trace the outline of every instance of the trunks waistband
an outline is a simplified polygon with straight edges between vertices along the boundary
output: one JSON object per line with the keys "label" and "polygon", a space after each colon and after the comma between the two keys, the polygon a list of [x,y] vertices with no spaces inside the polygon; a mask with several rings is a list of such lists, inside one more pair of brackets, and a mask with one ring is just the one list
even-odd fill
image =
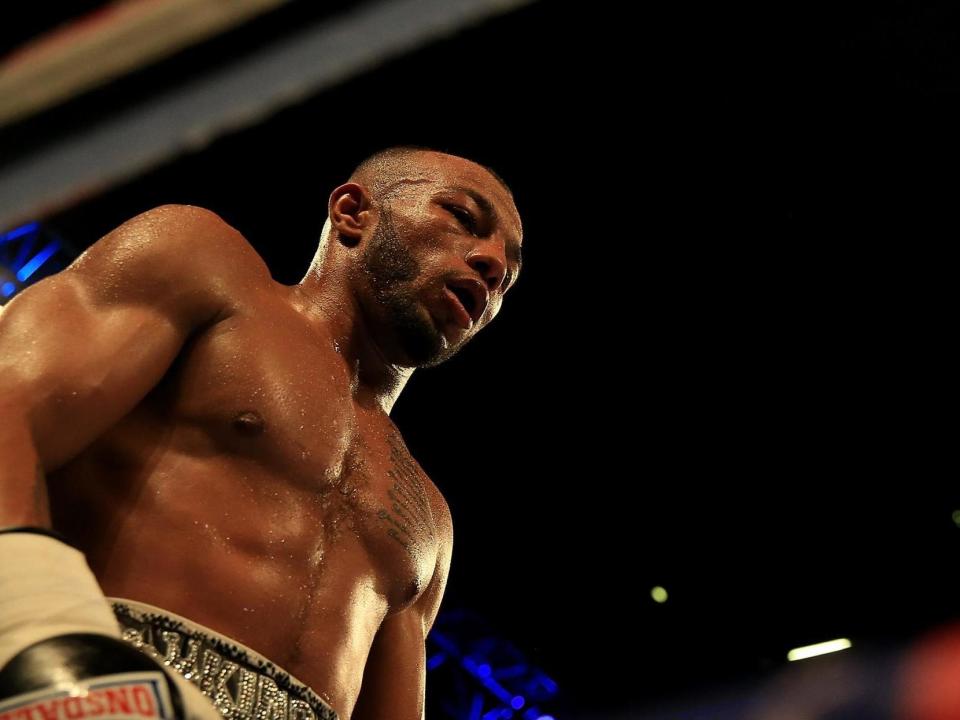
{"label": "trunks waistband", "polygon": [[125,599],[108,598],[121,628],[123,639],[179,674],[199,688],[226,720],[339,720],[332,708],[307,686],[257,653],[225,636],[175,614],[147,604]]}

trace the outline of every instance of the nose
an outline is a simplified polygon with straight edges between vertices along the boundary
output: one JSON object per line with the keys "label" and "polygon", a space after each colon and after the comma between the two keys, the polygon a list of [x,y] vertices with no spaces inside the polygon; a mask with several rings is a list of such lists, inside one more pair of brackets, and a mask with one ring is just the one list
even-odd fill
{"label": "nose", "polygon": [[474,250],[467,258],[467,262],[470,267],[479,273],[481,277],[491,292],[499,288],[503,281],[506,273],[506,262],[502,252],[498,252],[492,248],[486,247]]}

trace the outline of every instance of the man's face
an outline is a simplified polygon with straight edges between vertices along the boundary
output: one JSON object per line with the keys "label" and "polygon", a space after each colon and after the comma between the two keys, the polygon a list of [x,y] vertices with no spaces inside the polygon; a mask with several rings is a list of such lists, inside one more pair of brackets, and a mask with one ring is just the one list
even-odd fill
{"label": "man's face", "polygon": [[374,303],[369,312],[380,327],[379,342],[389,360],[405,366],[427,367],[438,365],[452,356],[498,314],[505,293],[517,278],[522,232],[518,213],[508,192],[483,167],[454,156],[426,153],[421,171],[393,185],[380,203],[378,218],[362,256],[362,265]]}

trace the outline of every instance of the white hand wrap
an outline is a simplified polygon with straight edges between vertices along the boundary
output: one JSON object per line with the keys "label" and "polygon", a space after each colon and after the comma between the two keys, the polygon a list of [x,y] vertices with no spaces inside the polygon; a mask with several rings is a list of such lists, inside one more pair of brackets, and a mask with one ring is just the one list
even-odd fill
{"label": "white hand wrap", "polygon": [[[88,633],[109,636],[122,642],[120,626],[82,552],[51,536],[29,532],[0,532],[0,669],[27,647],[44,640],[74,633]],[[222,720],[220,714],[200,690],[180,675],[157,664],[157,669],[165,673],[178,688],[186,715],[191,720]]]}
{"label": "white hand wrap", "polygon": [[111,608],[81,552],[49,536],[25,532],[0,532],[0,668],[21,650],[41,640],[69,633],[96,633],[120,639],[120,629]]}

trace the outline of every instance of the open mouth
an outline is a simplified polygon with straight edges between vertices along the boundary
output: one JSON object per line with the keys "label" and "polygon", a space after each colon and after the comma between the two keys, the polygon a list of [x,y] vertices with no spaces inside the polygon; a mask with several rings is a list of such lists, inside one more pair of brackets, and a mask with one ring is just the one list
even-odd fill
{"label": "open mouth", "polygon": [[471,319],[475,318],[476,305],[476,301],[474,297],[470,292],[463,288],[458,287],[448,286],[448,288],[456,297],[465,310],[467,314]]}
{"label": "open mouth", "polygon": [[447,283],[446,287],[458,304],[473,323],[478,323],[486,308],[489,298],[487,291],[482,283],[478,280],[470,278],[457,278]]}
{"label": "open mouth", "polygon": [[446,301],[452,309],[452,316],[450,319],[459,327],[464,330],[469,330],[473,325],[473,321],[464,299],[456,294],[451,287],[447,286],[444,293]]}

